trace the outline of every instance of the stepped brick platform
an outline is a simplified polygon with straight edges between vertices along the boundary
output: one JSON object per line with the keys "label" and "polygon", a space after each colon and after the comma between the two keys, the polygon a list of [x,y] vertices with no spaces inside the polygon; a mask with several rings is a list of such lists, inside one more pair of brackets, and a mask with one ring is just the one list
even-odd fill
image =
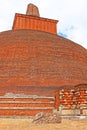
{"label": "stepped brick platform", "polygon": [[52,113],[54,108],[54,97],[34,96],[28,96],[20,94],[19,95],[15,94],[8,94],[4,96],[0,96],[0,116],[33,116],[38,113],[41,112]]}

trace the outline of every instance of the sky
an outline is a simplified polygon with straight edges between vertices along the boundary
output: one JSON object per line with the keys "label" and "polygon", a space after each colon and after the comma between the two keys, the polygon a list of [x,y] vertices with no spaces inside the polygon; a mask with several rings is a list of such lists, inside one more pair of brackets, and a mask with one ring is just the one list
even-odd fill
{"label": "sky", "polygon": [[59,21],[57,26],[57,30],[58,34],[71,40],[79,44],[87,49],[87,0],[45,0],[47,1],[43,0],[0,0],[0,32],[13,29],[12,28],[13,22],[15,13],[19,13],[24,14],[26,13],[27,5],[30,3],[32,3],[39,7],[40,16],[43,17],[53,19],[55,19]]}

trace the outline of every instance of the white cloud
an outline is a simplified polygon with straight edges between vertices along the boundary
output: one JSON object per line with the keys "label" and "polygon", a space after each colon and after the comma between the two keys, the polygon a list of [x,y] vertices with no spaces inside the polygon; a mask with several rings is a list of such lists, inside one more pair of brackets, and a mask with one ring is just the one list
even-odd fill
{"label": "white cloud", "polygon": [[48,1],[40,0],[41,1],[35,0],[24,1],[20,0],[17,1],[13,0],[2,0],[4,1],[0,1],[0,31],[3,31],[11,29],[13,22],[15,13],[26,13],[26,10],[27,4],[32,3],[36,4],[39,8],[41,16],[41,17],[45,17],[54,19],[58,19],[59,20],[58,27],[58,32],[60,32],[68,36],[66,37],[78,43],[87,48],[87,17],[86,13],[87,7],[87,1],[85,0],[46,0]]}

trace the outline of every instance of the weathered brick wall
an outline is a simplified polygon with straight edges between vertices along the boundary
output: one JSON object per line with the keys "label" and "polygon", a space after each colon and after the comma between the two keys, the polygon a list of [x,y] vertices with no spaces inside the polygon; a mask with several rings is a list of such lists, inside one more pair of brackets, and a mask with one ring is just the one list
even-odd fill
{"label": "weathered brick wall", "polygon": [[83,111],[84,109],[87,110],[87,85],[80,85],[70,88],[65,87],[67,88],[60,88],[60,90],[58,90],[55,94],[56,99],[55,104],[55,106],[57,109],[62,111],[63,110],[79,110],[79,114],[83,114]]}

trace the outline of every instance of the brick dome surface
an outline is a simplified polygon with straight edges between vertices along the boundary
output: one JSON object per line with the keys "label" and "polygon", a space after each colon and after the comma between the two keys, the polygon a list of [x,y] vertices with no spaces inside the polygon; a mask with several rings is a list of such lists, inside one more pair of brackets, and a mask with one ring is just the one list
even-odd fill
{"label": "brick dome surface", "polygon": [[25,91],[26,94],[29,88],[33,89],[33,88],[28,86],[42,87],[44,88],[47,87],[54,87],[54,88],[59,86],[66,85],[74,85],[82,83],[87,83],[87,50],[81,46],[67,39],[54,34],[48,33],[42,31],[26,30],[10,30],[12,31],[8,31],[0,33],[0,86],[2,89],[2,93],[9,92],[16,92],[21,91],[19,92]]}

